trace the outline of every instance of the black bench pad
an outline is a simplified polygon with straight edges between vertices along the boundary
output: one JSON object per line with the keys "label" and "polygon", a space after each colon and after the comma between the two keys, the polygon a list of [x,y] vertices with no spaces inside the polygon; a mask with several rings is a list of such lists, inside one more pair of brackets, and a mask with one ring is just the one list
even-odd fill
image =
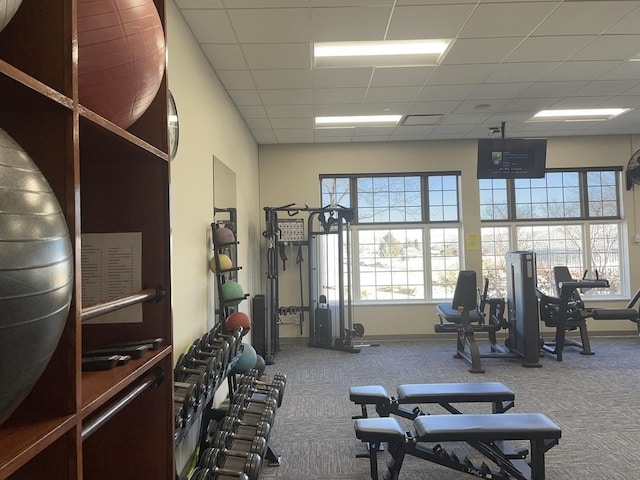
{"label": "black bench pad", "polygon": [[499,382],[472,382],[468,383],[444,383],[422,384],[410,384],[400,385],[397,389],[399,404],[412,403],[446,403],[493,402],[514,401],[515,395],[513,391],[503,384]]}
{"label": "black bench pad", "polygon": [[433,415],[417,417],[413,422],[416,433],[416,440],[422,442],[482,441],[487,442],[503,440],[543,440],[560,439],[562,429],[544,415],[539,413],[509,413],[500,415],[478,414],[450,415]]}
{"label": "black bench pad", "polygon": [[349,388],[350,395],[349,397],[352,402],[359,404],[389,404],[391,399],[390,395],[384,387],[377,385],[371,385],[367,386],[353,386]]}
{"label": "black bench pad", "polygon": [[[462,317],[461,313],[456,309],[452,308],[451,304],[438,304],[436,306],[437,314],[444,320],[449,322],[460,323]],[[482,317],[476,308],[468,312],[469,318],[470,321],[474,322],[480,321]]]}
{"label": "black bench pad", "polygon": [[394,418],[386,417],[380,418],[367,418],[355,420],[354,425],[357,438],[363,441],[371,443],[390,442],[404,442],[405,438],[405,433],[398,421]]}

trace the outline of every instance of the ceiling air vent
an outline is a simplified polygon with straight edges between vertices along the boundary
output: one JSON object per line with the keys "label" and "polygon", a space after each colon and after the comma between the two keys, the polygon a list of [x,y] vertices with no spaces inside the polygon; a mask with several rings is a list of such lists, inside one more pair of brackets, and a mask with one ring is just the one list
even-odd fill
{"label": "ceiling air vent", "polygon": [[442,114],[418,114],[414,115],[406,115],[399,125],[410,126],[435,125],[438,123],[443,116]]}

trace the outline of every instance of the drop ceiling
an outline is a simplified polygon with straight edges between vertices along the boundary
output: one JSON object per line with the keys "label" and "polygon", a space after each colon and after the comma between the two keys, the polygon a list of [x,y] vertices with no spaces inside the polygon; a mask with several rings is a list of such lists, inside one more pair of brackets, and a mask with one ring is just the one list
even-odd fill
{"label": "drop ceiling", "polygon": [[[543,137],[579,135],[640,134],[640,61],[628,61],[640,54],[640,1],[614,0],[284,0],[175,0],[194,36],[258,143],[271,144],[486,138],[492,128],[504,123],[506,137]],[[422,38],[450,38],[455,40],[438,66],[390,67],[313,68],[313,43],[335,41],[402,40]],[[606,122],[527,122],[539,110],[629,106],[634,110]],[[399,114],[405,117],[399,126],[314,129],[314,116],[364,115]]]}

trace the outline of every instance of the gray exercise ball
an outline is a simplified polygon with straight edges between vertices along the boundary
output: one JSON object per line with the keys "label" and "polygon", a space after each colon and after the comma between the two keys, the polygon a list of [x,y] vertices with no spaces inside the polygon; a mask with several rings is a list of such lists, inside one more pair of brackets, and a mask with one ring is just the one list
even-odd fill
{"label": "gray exercise ball", "polygon": [[73,288],[73,257],[68,228],[61,207],[45,177],[26,153],[4,130],[0,129],[0,425],[8,418],[32,389],[43,372],[56,348],[67,320]]}
{"label": "gray exercise ball", "polygon": [[1,32],[10,21],[20,6],[23,0],[0,0],[0,30]]}

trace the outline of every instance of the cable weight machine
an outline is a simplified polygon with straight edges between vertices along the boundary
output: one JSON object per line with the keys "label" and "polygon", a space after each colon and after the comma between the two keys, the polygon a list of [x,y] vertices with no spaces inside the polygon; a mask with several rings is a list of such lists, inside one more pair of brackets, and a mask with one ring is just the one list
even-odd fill
{"label": "cable weight machine", "polygon": [[[266,260],[265,331],[265,360],[271,361],[279,349],[279,331],[282,312],[299,314],[300,335],[304,335],[304,315],[308,313],[309,346],[358,353],[363,345],[354,344],[352,339],[364,336],[363,324],[353,323],[351,292],[350,224],[353,218],[353,209],[341,207],[297,207],[294,203],[280,207],[265,207],[266,230],[262,233],[266,240]],[[296,262],[299,271],[300,305],[293,307],[280,307],[279,262],[285,263],[286,259],[285,246],[299,247]],[[308,296],[305,306],[303,282],[304,261],[301,251],[306,245]],[[278,219],[278,213],[292,217],[307,213],[305,232],[303,220],[297,219],[292,233],[292,219]]]}

